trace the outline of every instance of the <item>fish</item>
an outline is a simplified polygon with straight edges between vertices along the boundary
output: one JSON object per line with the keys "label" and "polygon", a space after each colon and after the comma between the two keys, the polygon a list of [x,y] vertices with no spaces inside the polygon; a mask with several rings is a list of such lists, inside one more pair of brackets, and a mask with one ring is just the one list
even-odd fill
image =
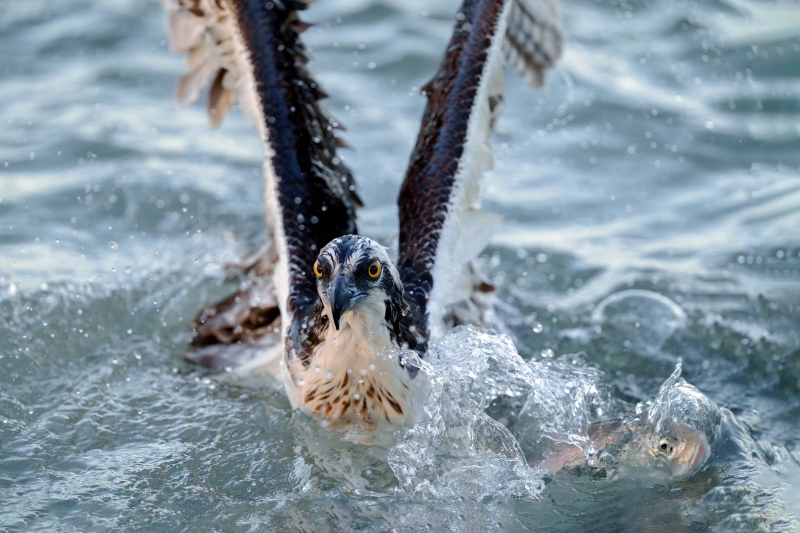
{"label": "fish", "polygon": [[628,415],[621,418],[598,422],[590,425],[587,432],[595,447],[595,453],[586,454],[581,447],[568,443],[558,443],[539,466],[551,474],[588,467],[595,470],[604,470],[612,476],[640,474],[662,476],[672,479],[685,479],[697,473],[708,461],[711,455],[711,447],[708,439],[704,433],[682,422],[668,419],[657,425],[652,424],[645,415]]}

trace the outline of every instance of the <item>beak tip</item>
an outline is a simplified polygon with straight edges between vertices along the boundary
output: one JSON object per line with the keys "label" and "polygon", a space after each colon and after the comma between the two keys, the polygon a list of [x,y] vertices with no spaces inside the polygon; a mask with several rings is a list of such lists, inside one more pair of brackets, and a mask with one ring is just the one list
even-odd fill
{"label": "beak tip", "polygon": [[332,289],[328,294],[331,311],[331,317],[336,330],[340,331],[340,319],[353,305],[357,296],[357,292],[355,288],[343,278],[338,278]]}

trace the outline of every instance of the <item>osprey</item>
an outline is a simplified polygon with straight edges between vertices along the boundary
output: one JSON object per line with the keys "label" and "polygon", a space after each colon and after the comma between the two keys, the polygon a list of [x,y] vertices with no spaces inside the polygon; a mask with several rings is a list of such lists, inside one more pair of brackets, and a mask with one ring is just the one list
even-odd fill
{"label": "osprey", "polygon": [[[339,126],[318,104],[325,94],[305,66],[308,60],[299,36],[308,26],[297,17],[313,0],[167,0],[173,50],[186,53],[189,71],[177,86],[178,103],[190,103],[208,85],[208,108],[212,126],[218,125],[237,99],[254,122],[263,144],[267,249],[247,266],[258,274],[254,283],[215,307],[204,309],[193,324],[193,344],[200,349],[189,358],[209,368],[231,370],[239,375],[269,372],[282,375],[292,405],[329,423],[354,422],[371,428],[381,422],[404,423],[420,397],[416,367],[397,355],[400,349],[411,349],[424,358],[428,342],[459,322],[480,323],[490,285],[481,280],[472,264],[490,238],[495,219],[481,211],[477,202],[481,177],[492,165],[489,137],[504,100],[504,61],[531,85],[539,87],[561,52],[562,37],[556,0],[465,0],[456,16],[455,29],[437,74],[422,90],[428,98],[415,148],[399,194],[399,250],[396,264],[379,243],[357,234],[356,209],[361,206],[352,174],[337,155]],[[241,351],[213,349],[225,344],[259,346],[259,356],[243,361]]]}

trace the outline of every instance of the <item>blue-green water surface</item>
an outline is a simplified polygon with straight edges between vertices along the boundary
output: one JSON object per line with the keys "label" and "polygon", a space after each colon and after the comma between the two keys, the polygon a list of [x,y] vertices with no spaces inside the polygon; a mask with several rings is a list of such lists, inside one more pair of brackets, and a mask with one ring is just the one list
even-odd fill
{"label": "blue-green water surface", "polygon": [[[0,13],[0,530],[17,531],[419,531],[790,531],[797,527],[800,497],[800,3],[754,0],[565,0],[561,3],[567,41],[564,56],[543,90],[533,91],[509,74],[507,106],[494,140],[495,168],[485,181],[484,206],[505,219],[481,263],[501,293],[497,313],[526,359],[579,352],[604,373],[615,397],[631,404],[655,393],[681,356],[685,378],[734,415],[738,433],[721,440],[707,468],[686,481],[649,483],[568,475],[550,479],[537,499],[468,492],[441,497],[405,491],[382,456],[367,446],[346,443],[292,412],[281,391],[252,391],[219,385],[183,362],[188,324],[200,306],[229,294],[236,284],[225,281],[225,265],[263,242],[261,147],[250,123],[235,111],[218,130],[209,130],[203,105],[177,111],[171,96],[184,59],[169,52],[164,11],[156,0],[4,0]],[[425,103],[418,90],[434,73],[452,29],[457,0],[319,0],[305,16],[317,24],[303,36],[315,55],[312,66],[330,95],[325,106],[348,127],[346,160],[354,170],[366,207],[359,213],[362,232],[389,245],[396,239],[396,197]],[[598,323],[596,307],[610,295],[628,290],[660,292],[684,310],[686,322],[666,330],[658,309],[645,306],[612,322]]]}

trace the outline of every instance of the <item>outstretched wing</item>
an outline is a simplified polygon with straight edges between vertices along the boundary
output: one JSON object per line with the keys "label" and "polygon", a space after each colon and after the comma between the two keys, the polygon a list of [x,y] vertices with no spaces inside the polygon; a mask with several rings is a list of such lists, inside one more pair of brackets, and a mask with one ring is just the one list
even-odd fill
{"label": "outstretched wing", "polygon": [[502,45],[506,63],[527,83],[536,89],[544,84],[547,70],[552,68],[561,55],[563,39],[557,0],[514,0],[510,2],[505,41]]}
{"label": "outstretched wing", "polygon": [[436,77],[424,89],[428,99],[417,141],[399,197],[400,228],[399,266],[407,297],[417,306],[419,321],[417,328],[429,335],[437,336],[443,333],[443,314],[469,261],[480,252],[490,236],[479,230],[487,226],[485,218],[476,206],[482,174],[493,165],[489,139],[494,121],[502,106],[504,90],[503,62],[508,62],[530,85],[539,86],[544,80],[544,74],[560,56],[562,39],[556,0],[465,0],[457,16],[455,29]]}
{"label": "outstretched wing", "polygon": [[325,95],[306,68],[307,55],[298,35],[308,27],[297,16],[312,0],[165,0],[170,11],[170,25],[173,49],[187,53],[189,72],[178,84],[178,99],[187,102],[196,99],[204,87],[209,85],[209,108],[212,124],[218,124],[238,97],[244,109],[253,119],[263,142],[266,215],[268,235],[277,252],[274,280],[284,330],[297,316],[307,316],[309,307],[318,300],[312,266],[320,249],[334,238],[356,232],[355,210],[360,204],[350,171],[335,154],[341,144],[336,131],[338,125],[318,105]]}

